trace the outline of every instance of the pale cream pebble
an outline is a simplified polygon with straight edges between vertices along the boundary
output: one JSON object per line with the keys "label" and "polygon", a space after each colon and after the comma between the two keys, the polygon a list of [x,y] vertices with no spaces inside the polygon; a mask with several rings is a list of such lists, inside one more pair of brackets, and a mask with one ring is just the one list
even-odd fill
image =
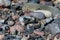
{"label": "pale cream pebble", "polygon": [[27,38],[24,34],[23,37],[21,40],[28,40],[29,36],[29,34]]}
{"label": "pale cream pebble", "polygon": [[13,21],[9,21],[8,24],[9,25],[15,24],[14,23]]}
{"label": "pale cream pebble", "polygon": [[58,40],[55,36],[54,40]]}
{"label": "pale cream pebble", "polygon": [[41,26],[42,25],[46,24],[46,21],[44,20],[39,21],[41,22]]}
{"label": "pale cream pebble", "polygon": [[12,5],[15,5],[14,1],[12,1]]}
{"label": "pale cream pebble", "polygon": [[56,0],[55,2],[54,0],[54,4],[56,4],[60,2],[60,0]]}
{"label": "pale cream pebble", "polygon": [[0,40],[3,40],[4,36],[5,35],[0,35]]}
{"label": "pale cream pebble", "polygon": [[14,12],[12,12],[11,15],[14,16]]}
{"label": "pale cream pebble", "polygon": [[50,40],[52,36],[50,33],[47,37],[47,40]]}
{"label": "pale cream pebble", "polygon": [[46,10],[36,10],[33,12],[42,12],[45,16],[46,17],[52,17],[52,13],[50,11]]}

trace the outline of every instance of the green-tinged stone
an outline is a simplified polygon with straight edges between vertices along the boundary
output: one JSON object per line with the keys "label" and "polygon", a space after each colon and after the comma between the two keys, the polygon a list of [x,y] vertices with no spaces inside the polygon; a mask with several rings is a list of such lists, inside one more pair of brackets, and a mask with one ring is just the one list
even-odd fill
{"label": "green-tinged stone", "polygon": [[54,16],[59,13],[60,13],[60,12],[56,7],[48,6],[43,5],[34,3],[27,3],[23,6],[22,10],[25,11],[29,11],[40,10],[47,10],[51,12],[52,12],[53,16]]}

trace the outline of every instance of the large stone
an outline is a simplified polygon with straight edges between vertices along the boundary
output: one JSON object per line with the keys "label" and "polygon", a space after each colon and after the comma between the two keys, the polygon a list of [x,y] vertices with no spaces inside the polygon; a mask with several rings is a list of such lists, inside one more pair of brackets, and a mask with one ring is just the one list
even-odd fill
{"label": "large stone", "polygon": [[52,24],[48,24],[46,27],[47,31],[51,33],[51,34],[55,34],[60,32],[60,30],[58,24],[54,23],[50,23]]}

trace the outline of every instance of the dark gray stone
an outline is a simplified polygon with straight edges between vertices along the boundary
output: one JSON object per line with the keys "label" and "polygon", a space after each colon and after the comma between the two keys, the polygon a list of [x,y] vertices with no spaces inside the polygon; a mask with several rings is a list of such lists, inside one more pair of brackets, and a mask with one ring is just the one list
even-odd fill
{"label": "dark gray stone", "polygon": [[46,27],[47,31],[51,33],[51,34],[55,34],[60,32],[60,30],[58,24],[54,23],[50,23],[52,24],[48,24]]}
{"label": "dark gray stone", "polygon": [[31,16],[33,16],[39,19],[44,19],[45,17],[44,13],[40,12],[33,12],[32,11]]}

